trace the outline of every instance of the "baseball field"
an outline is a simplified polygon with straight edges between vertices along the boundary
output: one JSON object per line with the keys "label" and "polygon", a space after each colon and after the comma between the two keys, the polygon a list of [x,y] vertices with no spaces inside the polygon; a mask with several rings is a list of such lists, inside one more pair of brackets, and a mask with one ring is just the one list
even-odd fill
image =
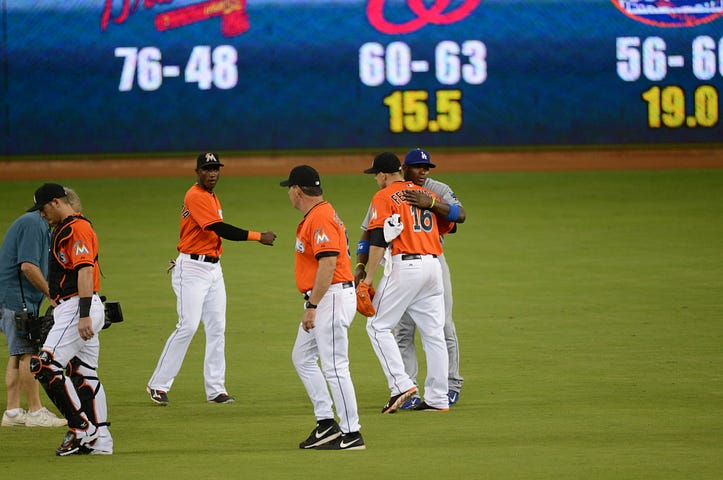
{"label": "baseball field", "polygon": [[[350,356],[367,450],[352,452],[301,451],[297,446],[315,426],[310,403],[289,359],[303,307],[293,279],[294,233],[300,216],[279,184],[294,163],[316,164],[314,157],[229,164],[217,187],[227,222],[244,228],[275,231],[278,235],[274,248],[251,243],[224,242],[223,266],[228,293],[227,386],[237,403],[213,406],[205,401],[202,376],[203,330],[198,331],[164,408],[151,403],[144,389],[165,341],[176,323],[175,300],[166,271],[178,238],[178,216],[184,192],[194,180],[193,162],[167,160],[175,169],[164,174],[159,163],[137,161],[134,172],[115,170],[112,161],[92,176],[66,162],[64,170],[3,165],[0,193],[0,234],[32,203],[32,192],[45,181],[58,181],[77,190],[99,237],[103,295],[122,304],[125,321],[102,332],[100,376],[106,389],[116,452],[111,456],[55,457],[64,429],[0,428],[0,469],[3,478],[364,479],[719,479],[723,470],[723,167],[720,151],[669,157],[644,151],[637,162],[613,151],[584,161],[571,152],[515,170],[498,157],[489,156],[463,169],[462,162],[437,156],[434,177],[450,184],[465,205],[468,221],[446,241],[446,254],[452,273],[464,385],[459,403],[445,414],[420,412],[378,413],[390,394],[359,314],[350,328]],[[377,185],[359,170],[372,156],[360,160],[317,159],[325,194],[347,225],[352,248],[359,236],[358,228]]]}

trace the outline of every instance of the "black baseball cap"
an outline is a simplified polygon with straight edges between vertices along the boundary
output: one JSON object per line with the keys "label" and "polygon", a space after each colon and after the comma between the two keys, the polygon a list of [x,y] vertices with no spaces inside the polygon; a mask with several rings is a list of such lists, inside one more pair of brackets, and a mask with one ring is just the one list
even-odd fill
{"label": "black baseball cap", "polygon": [[286,187],[295,185],[298,186],[320,186],[320,178],[318,172],[310,166],[306,165],[300,165],[293,168],[290,173],[288,179],[280,182],[280,186],[286,186]]}
{"label": "black baseball cap", "polygon": [[431,157],[428,152],[420,148],[416,148],[407,152],[405,157],[404,164],[408,166],[421,165],[426,165],[430,168],[434,168],[437,166],[431,162]]}
{"label": "black baseball cap", "polygon": [[219,162],[219,156],[215,153],[209,152],[207,153],[202,153],[198,155],[197,160],[197,169],[205,167],[211,165],[215,165],[220,167],[225,165]]}
{"label": "black baseball cap", "polygon": [[382,152],[374,158],[373,165],[371,168],[364,170],[364,174],[391,173],[396,173],[401,171],[401,164],[399,158],[394,153],[388,152]]}
{"label": "black baseball cap", "polygon": [[62,198],[67,196],[63,186],[53,183],[46,183],[36,190],[34,196],[34,205],[26,211],[30,212],[40,210],[43,206],[57,198]]}

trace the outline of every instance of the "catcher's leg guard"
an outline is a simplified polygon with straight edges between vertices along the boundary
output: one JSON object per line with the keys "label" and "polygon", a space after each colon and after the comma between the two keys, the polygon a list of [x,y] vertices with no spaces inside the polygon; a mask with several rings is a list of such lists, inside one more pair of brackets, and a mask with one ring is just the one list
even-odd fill
{"label": "catcher's leg guard", "polygon": [[63,367],[53,359],[53,355],[49,352],[44,350],[37,355],[32,356],[30,362],[30,370],[43,387],[51,400],[67,420],[69,428],[84,430],[88,428],[89,423],[79,410],[80,404],[75,390],[67,379],[63,372]]}
{"label": "catcher's leg guard", "polygon": [[111,425],[107,420],[107,408],[105,391],[96,374],[95,368],[88,365],[81,361],[78,357],[74,357],[69,363],[68,368],[69,374],[74,386],[81,404],[81,409],[92,423],[98,427]]}

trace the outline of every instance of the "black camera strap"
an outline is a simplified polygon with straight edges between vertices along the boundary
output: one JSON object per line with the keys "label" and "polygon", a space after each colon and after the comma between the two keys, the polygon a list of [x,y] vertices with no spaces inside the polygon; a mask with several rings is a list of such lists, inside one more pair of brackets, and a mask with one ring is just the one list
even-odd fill
{"label": "black camera strap", "polygon": [[17,269],[18,279],[20,290],[22,302],[22,307],[23,311],[27,312],[27,306],[24,295],[24,291],[22,283],[21,270],[21,265],[18,265]]}

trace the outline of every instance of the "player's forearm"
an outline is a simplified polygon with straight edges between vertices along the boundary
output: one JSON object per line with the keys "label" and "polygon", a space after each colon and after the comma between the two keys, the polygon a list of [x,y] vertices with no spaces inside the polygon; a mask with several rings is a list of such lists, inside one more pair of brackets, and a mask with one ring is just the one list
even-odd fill
{"label": "player's forearm", "polygon": [[369,241],[370,235],[368,231],[364,230],[357,245],[356,258],[354,273],[355,280],[358,284],[362,279],[363,281],[366,266],[368,262],[370,243]]}
{"label": "player's forearm", "polygon": [[92,297],[93,293],[94,277],[94,267],[89,265],[81,267],[78,271],[78,293],[80,298],[88,297]]}
{"label": "player's forearm", "polygon": [[384,254],[385,248],[380,247],[371,244],[367,266],[366,276],[363,280],[366,284],[372,285],[374,280],[377,269]]}
{"label": "player's forearm", "polygon": [[436,199],[433,204],[429,207],[432,212],[439,216],[456,223],[464,223],[466,216],[465,210],[462,206],[450,204],[444,202],[438,199]]}
{"label": "player's forearm", "polygon": [[[207,228],[211,230],[221,237],[221,238],[233,241],[238,241],[257,240],[260,238],[249,238],[249,235],[255,233],[250,231],[233,226],[224,222],[219,222],[208,226]],[[256,235],[260,237],[260,233]]]}
{"label": "player's forearm", "polygon": [[319,303],[330,287],[336,265],[336,256],[328,256],[319,259],[318,266],[313,287],[308,299],[309,302],[315,305]]}

